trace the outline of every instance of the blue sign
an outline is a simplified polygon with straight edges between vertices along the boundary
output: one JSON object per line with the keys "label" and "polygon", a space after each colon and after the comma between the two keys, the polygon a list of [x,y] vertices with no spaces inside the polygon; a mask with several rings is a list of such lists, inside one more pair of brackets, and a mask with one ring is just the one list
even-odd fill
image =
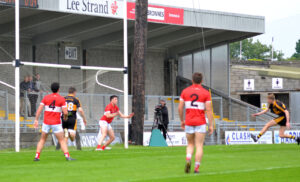
{"label": "blue sign", "polygon": [[251,134],[257,135],[260,133],[257,131],[225,131],[225,141],[226,145],[241,144],[272,144],[272,132],[270,131],[266,132],[260,139],[257,143],[254,142],[251,137]]}
{"label": "blue sign", "polygon": [[[291,143],[295,143],[297,142],[293,139],[285,138],[280,138],[279,135],[279,131],[277,130],[278,131],[274,131],[274,143],[277,144],[285,143],[289,144]],[[290,131],[285,131],[285,134],[290,135],[292,135],[296,137],[296,138],[299,137],[300,137],[300,130],[288,130]]]}

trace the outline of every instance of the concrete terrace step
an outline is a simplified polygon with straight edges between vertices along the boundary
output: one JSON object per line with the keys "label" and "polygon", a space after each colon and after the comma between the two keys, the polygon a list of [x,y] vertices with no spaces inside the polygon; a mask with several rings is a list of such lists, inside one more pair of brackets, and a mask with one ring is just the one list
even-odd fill
{"label": "concrete terrace step", "polygon": [[[36,145],[39,140],[41,134],[39,133],[31,132],[33,133],[21,133],[20,136],[20,144],[21,148],[36,147]],[[14,148],[15,142],[15,134],[13,133],[0,133],[0,150],[3,149],[10,148]],[[53,142],[51,137],[48,137],[45,146],[49,146],[53,145]]]}

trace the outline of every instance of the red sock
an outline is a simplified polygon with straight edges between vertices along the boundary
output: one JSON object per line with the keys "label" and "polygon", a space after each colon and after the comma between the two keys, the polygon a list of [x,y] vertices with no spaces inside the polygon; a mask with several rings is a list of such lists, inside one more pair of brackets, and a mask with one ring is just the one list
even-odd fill
{"label": "red sock", "polygon": [[103,148],[101,146],[101,145],[97,145],[97,149]]}
{"label": "red sock", "polygon": [[102,150],[105,150],[106,146],[104,144],[102,147]]}
{"label": "red sock", "polygon": [[66,156],[64,157],[69,158],[70,156],[69,152],[63,154]]}
{"label": "red sock", "polygon": [[36,152],[36,154],[35,158],[39,159],[40,157],[40,153],[38,152]]}
{"label": "red sock", "polygon": [[195,171],[198,171],[200,166],[200,162],[195,162]]}

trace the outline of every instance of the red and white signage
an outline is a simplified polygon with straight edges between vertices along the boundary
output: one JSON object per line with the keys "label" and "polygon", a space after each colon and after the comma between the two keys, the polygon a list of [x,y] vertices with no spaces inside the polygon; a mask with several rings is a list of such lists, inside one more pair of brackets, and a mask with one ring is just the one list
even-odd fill
{"label": "red and white signage", "polygon": [[[27,7],[34,8],[38,8],[38,0],[19,0],[20,7]],[[15,0],[0,0],[0,4],[3,4],[9,6],[15,6]]]}
{"label": "red and white signage", "polygon": [[[177,24],[182,25],[184,22],[184,9],[176,8],[165,7],[161,6],[153,5],[149,5],[148,8],[148,21],[151,22],[158,22],[170,24]],[[135,3],[129,2],[127,5],[128,11],[127,13],[128,19],[135,19]]]}
{"label": "red and white signage", "polygon": [[117,18],[123,18],[123,1],[117,0],[61,0],[60,2],[60,6],[59,6],[61,11],[64,12],[79,14],[89,15],[96,16],[108,17]]}
{"label": "red and white signage", "polygon": [[[61,0],[59,7],[60,11],[70,13],[98,16],[107,17],[118,18],[123,19],[123,1],[119,0]],[[184,9],[178,8],[167,7],[155,5],[148,5],[148,22],[157,22],[171,24],[176,24],[180,25],[184,24]],[[127,13],[128,19],[135,19],[135,3],[131,2],[127,2]],[[2,1],[4,0],[0,0],[0,2]]]}

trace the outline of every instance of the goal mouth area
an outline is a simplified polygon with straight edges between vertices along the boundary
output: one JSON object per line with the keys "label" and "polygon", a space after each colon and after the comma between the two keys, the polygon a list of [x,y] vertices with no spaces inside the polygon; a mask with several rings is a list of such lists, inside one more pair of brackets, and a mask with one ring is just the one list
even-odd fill
{"label": "goal mouth area", "polygon": [[[120,109],[124,110],[124,113],[128,112],[128,104],[124,104],[128,102],[128,91],[122,89],[124,85],[129,83],[125,81],[127,68],[117,67],[87,66],[76,65],[58,64],[34,62],[18,61],[12,61],[8,62],[0,62],[0,66],[4,70],[0,74],[0,89],[3,93],[0,91],[0,104],[0,111],[5,113],[5,122],[13,129],[8,129],[10,133],[15,128],[14,134],[19,138],[15,140],[19,141],[20,132],[29,131],[38,132],[38,130],[33,130],[32,122],[34,121],[34,116],[37,108],[43,97],[51,92],[51,84],[57,81],[60,85],[59,93],[63,96],[67,96],[70,87],[74,87],[77,93],[76,96],[80,100],[83,109],[87,114],[87,118],[92,126],[96,125],[100,114],[105,110],[105,105],[109,103],[109,95],[117,95],[121,98],[118,104]],[[30,81],[25,81],[26,77],[30,77],[31,82],[35,84],[40,81],[43,89],[32,90],[32,89],[24,91],[22,84]],[[35,98],[34,104],[36,107],[31,106],[33,97]],[[125,119],[124,121],[124,130],[128,130],[125,126],[127,126]],[[43,119],[43,113],[39,120],[40,125]],[[10,101],[7,105],[6,98],[9,98]],[[7,106],[8,110],[1,106]],[[4,97],[6,93],[9,97]],[[31,109],[35,108],[35,112]],[[124,144],[127,143],[125,139]]]}

